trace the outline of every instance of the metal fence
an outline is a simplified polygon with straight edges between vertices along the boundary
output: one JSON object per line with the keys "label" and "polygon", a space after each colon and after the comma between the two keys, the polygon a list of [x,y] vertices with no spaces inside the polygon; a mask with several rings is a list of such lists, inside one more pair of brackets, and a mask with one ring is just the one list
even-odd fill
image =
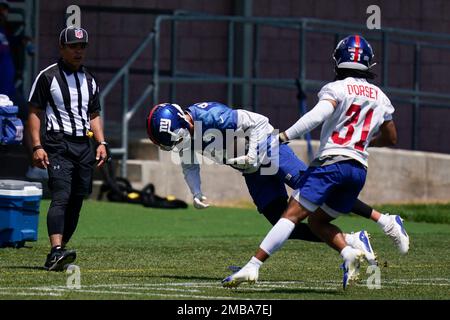
{"label": "metal fence", "polygon": [[22,68],[22,72],[16,81],[15,86],[21,96],[26,97],[30,91],[32,83],[32,78],[38,69],[38,56],[39,50],[37,49],[38,45],[39,23],[39,0],[22,0],[24,1],[10,2],[10,12],[7,20],[16,27],[13,36],[16,37],[20,37],[22,43],[22,37],[30,37],[28,48],[24,48],[23,52],[16,52],[20,55],[17,59]]}

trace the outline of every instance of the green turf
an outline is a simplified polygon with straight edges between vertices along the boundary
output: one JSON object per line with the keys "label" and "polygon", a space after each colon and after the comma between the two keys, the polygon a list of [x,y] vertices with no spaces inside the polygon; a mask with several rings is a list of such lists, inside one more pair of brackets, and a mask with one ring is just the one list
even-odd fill
{"label": "green turf", "polygon": [[423,222],[437,223],[441,223],[450,224],[450,203],[446,204],[414,204],[398,206],[388,205],[384,205],[379,207],[378,209],[384,212],[395,212],[402,215],[406,219],[410,221]]}
{"label": "green turf", "polygon": [[[175,211],[148,209],[137,205],[117,204],[102,202],[86,201],[82,212],[79,227],[70,245],[79,253],[76,265],[81,269],[81,290],[71,290],[66,287],[68,274],[43,271],[42,267],[48,250],[45,222],[45,213],[48,207],[48,201],[42,201],[38,242],[29,242],[26,248],[18,249],[6,248],[0,250],[0,299],[450,299],[450,224],[440,224],[407,222],[406,226],[412,239],[412,247],[408,256],[400,256],[392,244],[380,231],[376,224],[364,219],[351,217],[338,219],[338,223],[345,232],[365,228],[373,235],[372,243],[379,256],[381,264],[381,290],[369,290],[366,286],[365,264],[362,271],[362,281],[345,291],[341,290],[341,272],[338,267],[341,262],[339,255],[324,245],[291,240],[262,267],[258,284],[252,286],[246,285],[234,290],[223,289],[219,281],[229,274],[227,266],[244,264],[251,256],[270,227],[264,218],[251,209],[212,208],[201,211],[192,209]],[[403,208],[393,207],[392,212]]]}

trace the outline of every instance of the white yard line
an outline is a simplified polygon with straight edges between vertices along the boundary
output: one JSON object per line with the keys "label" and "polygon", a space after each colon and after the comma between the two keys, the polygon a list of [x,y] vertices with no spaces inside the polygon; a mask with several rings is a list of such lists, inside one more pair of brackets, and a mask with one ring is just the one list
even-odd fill
{"label": "white yard line", "polygon": [[92,293],[102,294],[125,295],[133,295],[146,296],[153,297],[151,296],[162,297],[166,297],[187,298],[210,299],[217,299],[221,300],[226,299],[232,299],[232,300],[236,299],[240,300],[241,298],[228,297],[214,296],[210,296],[182,294],[165,294],[149,292],[146,293],[129,291],[119,291],[97,290],[75,289],[71,289],[65,288],[67,289],[52,289],[55,291],[71,292],[71,291],[75,292]]}
{"label": "white yard line", "polygon": [[149,290],[151,287],[151,290],[168,291],[173,291],[192,292],[201,292],[200,290],[194,289],[188,289],[182,288],[184,289],[172,288],[161,288],[157,286],[150,286],[138,284],[130,284],[122,285],[116,284],[118,285],[87,285],[82,287],[91,288],[115,288],[122,289],[143,290]]}
{"label": "white yard line", "polygon": [[[192,283],[177,283],[143,284],[144,285],[135,284],[117,285],[119,284],[111,285],[89,285],[83,287],[94,288],[117,288],[121,289],[142,290],[148,290],[150,287],[152,290],[171,291],[194,292],[202,292],[201,290],[191,289],[186,289],[194,287],[209,289],[209,288],[218,289],[222,289],[221,285],[216,282],[209,282],[207,283],[202,283],[199,285]],[[288,286],[283,284],[279,285],[261,285],[259,282],[258,284],[250,286],[244,284],[237,289],[240,291],[250,291],[269,292],[272,290],[282,288],[298,289],[319,290],[337,291],[339,289],[335,287],[304,286]],[[163,288],[158,288],[164,286],[183,287],[183,289]]]}
{"label": "white yard line", "polygon": [[[17,296],[53,296],[57,297],[61,296],[65,293],[74,292],[113,295],[156,297],[176,298],[211,299],[225,299],[232,300],[236,299],[241,300],[241,297],[237,298],[232,296],[212,296],[207,293],[207,289],[221,289],[221,285],[219,281],[201,281],[199,282],[177,282],[155,283],[131,283],[82,285],[81,289],[71,289],[64,286],[45,286],[23,287],[0,287],[0,295]],[[261,281],[252,286],[243,285],[236,290],[248,292],[269,292],[275,289],[285,288],[289,289],[339,291],[341,286],[341,280],[300,280],[296,281]],[[423,278],[401,279],[393,279],[383,280],[383,277],[380,285],[389,287],[413,285],[418,286],[450,286],[450,279],[446,278]],[[366,286],[364,279],[354,285],[360,287]],[[179,293],[168,293],[170,292],[181,292]],[[165,290],[167,293],[160,292]]]}
{"label": "white yard line", "polygon": [[2,291],[4,292],[0,292],[0,295],[17,296],[17,295],[22,296],[62,296],[62,294],[60,293],[55,293],[51,292],[47,293],[39,293],[21,292],[14,292]]}
{"label": "white yard line", "polygon": [[[224,300],[228,299],[235,300],[241,300],[242,298],[229,297],[215,296],[201,295],[181,294],[166,294],[150,292],[121,291],[99,290],[95,290],[81,289],[84,287],[88,288],[90,286],[84,286],[80,289],[70,289],[66,287],[62,286],[44,286],[42,287],[22,287],[0,288],[0,290],[8,289],[11,290],[22,290],[39,291],[43,291],[46,293],[29,293],[29,295],[38,295],[42,296],[49,295],[60,296],[64,293],[75,292],[104,294],[123,295],[136,295],[140,296],[157,297],[187,298],[210,299],[215,299]],[[0,293],[10,295],[20,295],[23,293],[21,292],[14,293],[10,291],[8,292],[4,292],[0,291]],[[181,289],[177,291],[186,292],[190,291]],[[149,289],[153,290],[156,288],[141,288],[144,289]]]}

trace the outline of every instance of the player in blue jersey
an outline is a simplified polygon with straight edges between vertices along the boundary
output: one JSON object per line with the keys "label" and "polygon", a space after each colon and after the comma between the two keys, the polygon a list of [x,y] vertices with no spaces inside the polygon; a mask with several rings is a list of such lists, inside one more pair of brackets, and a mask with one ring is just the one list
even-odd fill
{"label": "player in blue jersey", "polygon": [[[307,167],[295,154],[287,144],[278,144],[278,138],[274,133],[274,129],[270,124],[268,118],[259,114],[240,109],[234,110],[220,103],[214,102],[204,102],[194,104],[183,110],[178,105],[168,103],[156,105],[150,112],[147,118],[147,132],[150,139],[163,150],[169,151],[175,148],[179,150],[184,177],[193,195],[193,203],[196,209],[203,209],[210,206],[201,189],[200,167],[195,154],[198,153],[218,163],[228,165],[242,172],[250,194],[259,212],[263,214],[273,226],[287,207],[288,196],[285,184],[296,190],[303,174]],[[355,247],[363,250],[369,263],[375,263],[375,257],[366,232],[361,231],[356,233],[346,234],[346,241]],[[383,216],[390,221],[395,216],[383,215],[357,199],[352,211],[357,214],[377,221]],[[323,242],[310,229],[307,224],[299,223],[291,234],[289,239],[297,239],[318,242]],[[387,233],[395,242],[399,242],[398,230],[394,228],[395,232]],[[244,138],[244,150],[237,150],[236,144]]]}

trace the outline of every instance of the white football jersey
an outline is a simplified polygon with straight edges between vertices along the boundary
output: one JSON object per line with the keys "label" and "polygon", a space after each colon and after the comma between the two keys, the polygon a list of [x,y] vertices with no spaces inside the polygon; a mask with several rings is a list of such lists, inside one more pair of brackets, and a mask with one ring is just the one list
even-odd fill
{"label": "white football jersey", "polygon": [[392,115],[394,112],[394,108],[385,94],[376,86],[367,82],[365,79],[348,77],[346,79],[333,82],[324,86],[318,94],[319,100],[328,99],[335,100],[337,105],[333,113],[324,123],[322,127],[320,148],[318,152],[318,157],[333,155],[342,155],[350,157],[358,161],[367,166],[368,154],[366,150],[369,143],[374,134],[378,131],[380,126],[386,121],[392,120]]}

